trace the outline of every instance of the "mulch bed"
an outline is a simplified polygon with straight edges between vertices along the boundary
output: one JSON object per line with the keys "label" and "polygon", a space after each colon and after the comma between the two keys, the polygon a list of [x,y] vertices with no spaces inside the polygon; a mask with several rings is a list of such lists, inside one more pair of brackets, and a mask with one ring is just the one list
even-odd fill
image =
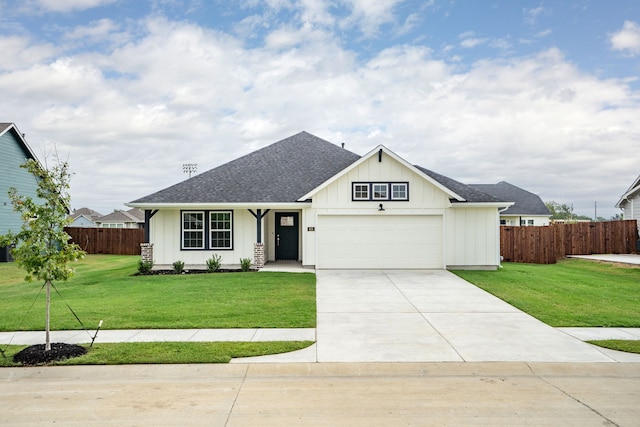
{"label": "mulch bed", "polygon": [[45,344],[32,345],[15,354],[12,361],[28,366],[44,365],[52,362],[64,360],[86,354],[87,350],[83,347],[75,344],[55,343],[51,343],[51,351],[45,351]]}

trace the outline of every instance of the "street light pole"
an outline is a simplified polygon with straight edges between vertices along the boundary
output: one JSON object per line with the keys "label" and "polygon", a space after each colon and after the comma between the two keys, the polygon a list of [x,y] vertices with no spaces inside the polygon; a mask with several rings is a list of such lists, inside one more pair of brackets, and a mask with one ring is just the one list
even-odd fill
{"label": "street light pole", "polygon": [[192,173],[193,173],[197,172],[197,168],[198,164],[196,163],[187,163],[183,164],[183,172],[189,174],[189,178],[191,178]]}

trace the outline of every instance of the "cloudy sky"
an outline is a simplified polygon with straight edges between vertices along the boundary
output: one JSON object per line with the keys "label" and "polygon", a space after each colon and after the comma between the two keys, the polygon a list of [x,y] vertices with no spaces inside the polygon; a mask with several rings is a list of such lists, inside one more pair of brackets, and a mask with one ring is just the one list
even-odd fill
{"label": "cloudy sky", "polygon": [[575,213],[593,216],[596,201],[599,215],[607,218],[619,212],[613,205],[640,173],[640,4],[637,0],[595,1],[425,0],[0,0],[0,122],[14,122],[42,161],[56,152],[71,163],[73,208],[89,207],[106,214],[130,201],[186,179],[183,163],[197,163],[199,173],[304,130],[363,155],[381,143],[407,160],[466,183],[494,183],[505,180],[540,195],[542,199],[574,204]]}

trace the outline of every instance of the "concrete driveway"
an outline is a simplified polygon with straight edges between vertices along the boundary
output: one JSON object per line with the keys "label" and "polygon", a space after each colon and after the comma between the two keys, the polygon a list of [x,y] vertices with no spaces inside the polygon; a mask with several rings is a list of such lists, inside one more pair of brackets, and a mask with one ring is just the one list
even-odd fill
{"label": "concrete driveway", "polygon": [[604,362],[613,360],[596,348],[543,323],[447,271],[441,270],[409,271],[335,271],[323,270],[317,272],[317,362],[362,362],[487,361]]}
{"label": "concrete driveway", "polygon": [[640,361],[640,356],[600,349],[547,325],[445,270],[396,270],[384,271],[318,270],[317,275],[317,317],[316,344],[308,349],[286,354],[234,360],[234,363],[285,362],[510,362],[594,362]]}

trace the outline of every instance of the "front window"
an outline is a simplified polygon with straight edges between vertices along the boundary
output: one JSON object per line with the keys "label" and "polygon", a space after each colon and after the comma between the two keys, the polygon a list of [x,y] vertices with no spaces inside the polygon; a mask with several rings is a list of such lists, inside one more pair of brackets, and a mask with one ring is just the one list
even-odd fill
{"label": "front window", "polygon": [[217,211],[210,213],[210,249],[232,249],[232,213],[229,211]]}
{"label": "front window", "polygon": [[204,212],[182,212],[182,247],[188,249],[204,249]]}

